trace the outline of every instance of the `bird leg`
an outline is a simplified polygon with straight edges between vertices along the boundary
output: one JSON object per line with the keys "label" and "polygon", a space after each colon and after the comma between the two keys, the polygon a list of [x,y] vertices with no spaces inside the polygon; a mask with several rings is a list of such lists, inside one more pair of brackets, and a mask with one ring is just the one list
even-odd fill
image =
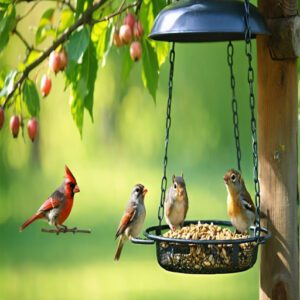
{"label": "bird leg", "polygon": [[64,233],[67,232],[68,228],[66,225],[61,224],[60,226],[61,226]]}
{"label": "bird leg", "polygon": [[65,233],[68,231],[68,227],[62,224],[59,226],[56,224],[55,226],[57,229],[56,235],[57,233],[57,235],[62,232]]}
{"label": "bird leg", "polygon": [[60,226],[64,228],[61,228],[62,232],[66,233],[67,232],[72,232],[74,235],[77,231],[77,227],[69,228],[65,225],[61,224]]}

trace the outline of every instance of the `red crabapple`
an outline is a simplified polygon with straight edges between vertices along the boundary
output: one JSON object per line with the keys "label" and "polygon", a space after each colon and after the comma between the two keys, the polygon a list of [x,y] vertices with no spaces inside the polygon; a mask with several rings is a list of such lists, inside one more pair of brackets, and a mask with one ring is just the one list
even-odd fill
{"label": "red crabapple", "polygon": [[50,70],[54,72],[56,74],[60,69],[61,65],[61,61],[60,54],[58,52],[54,51],[52,51],[49,57],[49,66]]}
{"label": "red crabapple", "polygon": [[131,42],[132,38],[132,31],[129,25],[126,24],[121,26],[119,32],[120,38],[122,42],[122,43],[127,44],[129,44]]}
{"label": "red crabapple", "polygon": [[34,118],[33,118],[29,120],[27,126],[28,134],[30,138],[32,141],[33,142],[37,135],[38,131],[38,121]]}
{"label": "red crabapple", "polygon": [[135,22],[135,17],[132,13],[128,13],[125,17],[124,20],[124,24],[129,25],[132,31],[133,31]]}
{"label": "red crabapple", "polygon": [[117,47],[121,47],[123,43],[122,42],[120,38],[119,31],[120,30],[115,30],[113,36],[113,44]]}
{"label": "red crabapple", "polygon": [[141,58],[142,52],[142,50],[141,45],[139,41],[135,41],[131,43],[130,48],[130,55],[133,61],[137,61]]}
{"label": "red crabapple", "polygon": [[17,138],[19,132],[20,124],[20,118],[17,116],[15,115],[11,117],[10,122],[10,128],[14,138]]}
{"label": "red crabapple", "polygon": [[5,119],[4,109],[0,106],[0,130],[2,128],[4,123]]}
{"label": "red crabapple", "polygon": [[41,84],[40,86],[41,92],[43,97],[46,97],[50,92],[52,84],[51,79],[45,74],[44,74],[41,80]]}
{"label": "red crabapple", "polygon": [[134,25],[134,29],[133,30],[134,36],[138,39],[140,39],[142,36],[144,31],[143,28],[142,23],[138,20],[137,20]]}
{"label": "red crabapple", "polygon": [[59,52],[60,60],[60,70],[64,70],[67,66],[68,60],[67,54],[65,50],[61,50],[63,51]]}

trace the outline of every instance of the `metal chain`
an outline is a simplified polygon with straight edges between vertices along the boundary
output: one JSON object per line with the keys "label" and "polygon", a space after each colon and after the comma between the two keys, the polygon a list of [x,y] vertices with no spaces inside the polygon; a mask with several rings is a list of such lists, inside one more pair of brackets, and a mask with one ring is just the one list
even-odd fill
{"label": "metal chain", "polygon": [[[251,114],[251,121],[252,143],[253,167],[253,172],[255,192],[255,202],[257,211],[257,215],[256,226],[260,229],[260,183],[258,177],[258,152],[257,135],[255,113],[255,109],[254,84],[254,71],[252,65],[252,48],[251,39],[250,16],[250,5],[249,0],[245,0],[244,4],[245,10],[245,51],[248,58],[248,78],[249,90],[250,94],[249,95]],[[260,235],[260,230],[258,230],[257,234]]]}
{"label": "metal chain", "polygon": [[161,192],[160,205],[158,211],[159,226],[161,225],[164,215],[164,202],[166,193],[167,185],[167,172],[168,154],[169,136],[171,124],[171,106],[172,102],[173,80],[174,67],[175,57],[175,44],[173,41],[172,46],[170,52],[169,58],[170,68],[169,74],[168,93],[167,109],[166,116],[166,129],[165,144],[164,161],[163,165],[164,167],[164,171],[163,176],[161,182]]}
{"label": "metal chain", "polygon": [[232,93],[232,103],[231,101],[233,118],[234,131],[234,135],[236,148],[237,162],[237,167],[240,173],[241,171],[241,149],[240,145],[239,128],[238,109],[238,105],[236,97],[235,88],[235,79],[233,69],[233,62],[234,48],[232,43],[231,40],[228,44],[227,49],[227,62],[229,67],[230,73],[230,82]]}

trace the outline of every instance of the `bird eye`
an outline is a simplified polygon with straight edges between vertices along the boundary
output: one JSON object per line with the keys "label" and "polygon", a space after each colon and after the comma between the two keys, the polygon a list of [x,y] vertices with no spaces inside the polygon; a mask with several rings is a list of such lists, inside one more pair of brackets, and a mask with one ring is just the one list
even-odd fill
{"label": "bird eye", "polygon": [[177,184],[175,182],[174,184],[174,189],[178,188],[177,187]]}
{"label": "bird eye", "polygon": [[231,175],[231,179],[234,183],[236,179],[236,175],[234,174]]}
{"label": "bird eye", "polygon": [[136,188],[135,192],[138,193],[140,192],[140,189],[138,188]]}

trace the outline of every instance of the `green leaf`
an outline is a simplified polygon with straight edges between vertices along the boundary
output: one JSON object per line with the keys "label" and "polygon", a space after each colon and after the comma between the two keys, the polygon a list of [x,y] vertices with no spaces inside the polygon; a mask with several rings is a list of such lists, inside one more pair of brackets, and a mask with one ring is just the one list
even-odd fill
{"label": "green leaf", "polygon": [[91,41],[83,57],[83,59],[81,73],[81,79],[85,81],[86,83],[87,93],[84,99],[84,105],[87,110],[88,110],[92,120],[93,122],[93,104],[94,88],[97,75],[98,64],[96,54],[96,50],[94,45]]}
{"label": "green leaf", "polygon": [[17,70],[11,70],[13,71],[9,72],[5,78],[4,83],[4,85],[1,91],[0,92],[0,97],[3,97],[8,95],[12,90],[14,85],[14,81],[17,74],[18,73]]}
{"label": "green leaf", "polygon": [[64,72],[66,77],[65,88],[67,88],[70,83],[76,82],[78,76],[78,72],[79,66],[76,62],[69,60],[65,72]]}
{"label": "green leaf", "polygon": [[165,42],[159,42],[157,41],[153,43],[155,44],[151,44],[154,46],[157,56],[159,67],[165,62],[169,54],[169,43]]}
{"label": "green leaf", "polygon": [[93,42],[97,45],[96,51],[97,53],[97,57],[99,61],[102,59],[105,52],[106,40],[107,30],[108,22],[101,22],[96,24],[95,24],[93,28],[91,37]]}
{"label": "green leaf", "polygon": [[68,55],[68,59],[69,61],[73,61],[79,63],[81,63],[82,58],[85,51],[86,50],[89,43],[90,38],[89,29],[86,25],[85,27],[83,27],[79,30],[72,34],[67,44],[66,45],[66,50]]}
{"label": "green leaf", "polygon": [[[76,2],[76,6],[75,17],[76,19],[82,14],[84,10],[86,10],[89,5],[94,1],[91,0],[77,0]],[[102,0],[102,3],[106,2]]]}
{"label": "green leaf", "polygon": [[143,3],[143,5],[141,7],[139,15],[141,23],[142,23],[144,30],[144,36],[148,36],[151,31],[153,25],[154,19],[152,2],[147,2],[149,3]]}
{"label": "green leaf", "polygon": [[23,85],[22,91],[23,97],[23,101],[25,104],[29,113],[32,115],[30,116],[38,116],[40,109],[39,95],[38,94],[35,83],[31,80],[30,79],[26,79]]}
{"label": "green leaf", "polygon": [[48,36],[55,35],[55,32],[52,27],[52,22],[55,9],[51,8],[49,9],[47,9],[43,14],[39,22],[35,37],[35,41],[37,45],[43,42]]}
{"label": "green leaf", "polygon": [[60,20],[57,32],[59,34],[65,31],[65,29],[69,27],[73,24],[74,20],[74,16],[73,12],[69,9],[65,9],[61,12],[60,19]]}
{"label": "green leaf", "polygon": [[72,85],[72,88],[70,100],[71,113],[74,120],[79,130],[81,136],[82,136],[82,132],[84,113],[84,99],[86,95],[87,85],[86,87],[86,82],[81,78],[80,80]]}
{"label": "green leaf", "polygon": [[71,83],[75,84],[78,79],[78,75],[80,67],[80,65],[79,65],[82,61],[83,54],[84,54],[89,43],[89,29],[82,26],[81,30],[78,31],[73,34],[70,39],[67,43],[65,47],[68,57],[68,62],[67,67],[64,73],[65,73],[66,78],[65,87],[66,87]]}
{"label": "green leaf", "polygon": [[76,3],[76,8],[75,17],[76,19],[81,15],[84,10],[85,2],[85,0],[77,0]]}
{"label": "green leaf", "polygon": [[127,48],[125,48],[123,52],[122,50],[122,60],[121,77],[121,83],[122,85],[126,85],[129,77],[130,71],[131,71],[134,64],[134,63],[130,56],[129,52]]}
{"label": "green leaf", "polygon": [[14,26],[16,19],[16,14],[15,7],[12,3],[11,5],[7,5],[7,7],[5,7],[5,10],[1,10],[0,13],[0,52],[4,49],[7,44],[9,40],[9,36]]}
{"label": "green leaf", "polygon": [[165,0],[154,1],[156,0],[152,1],[153,9],[153,14],[155,18],[159,12],[167,5],[167,1]]}
{"label": "green leaf", "polygon": [[142,42],[142,51],[143,49],[142,60],[143,65],[142,70],[142,80],[145,87],[146,87],[153,98],[154,101],[156,101],[156,92],[158,84],[159,70],[158,62],[157,60],[157,56],[152,46],[148,41],[143,39]]}
{"label": "green leaf", "polygon": [[110,23],[107,28],[105,42],[104,48],[104,52],[101,66],[103,67],[105,66],[108,55],[112,47],[113,39],[113,28],[112,23]]}
{"label": "green leaf", "polygon": [[34,61],[38,59],[38,56],[39,58],[42,54],[42,52],[34,51],[35,50],[31,51],[27,58],[25,66],[27,66],[33,62]]}

